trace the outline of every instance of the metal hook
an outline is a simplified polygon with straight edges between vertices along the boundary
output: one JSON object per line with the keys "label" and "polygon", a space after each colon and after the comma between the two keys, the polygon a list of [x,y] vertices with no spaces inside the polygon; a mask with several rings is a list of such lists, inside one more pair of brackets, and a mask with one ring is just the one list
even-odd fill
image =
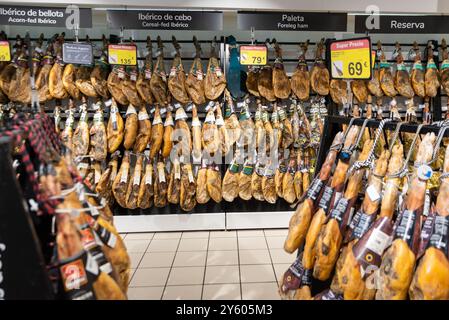
{"label": "metal hook", "polygon": [[367,124],[369,121],[369,119],[365,119],[361,127],[361,129],[359,133],[356,141],[354,145],[353,145],[349,148],[351,152],[355,147],[357,147],[358,146],[360,142]]}
{"label": "metal hook", "polygon": [[[424,125],[425,124],[419,124],[413,140],[410,146],[406,159],[402,168],[398,171],[397,175],[401,177],[404,177],[407,171],[407,167],[414,149],[416,144],[417,139],[419,136],[420,132]],[[397,174],[393,175],[391,176],[397,176],[395,175]]]}
{"label": "metal hook", "polygon": [[400,129],[404,122],[400,122],[398,123],[397,123],[396,127],[392,140],[390,142],[389,153],[391,154],[393,148],[399,135]]}
{"label": "metal hook", "polygon": [[446,131],[449,127],[449,125],[445,124],[447,125],[442,126],[439,131],[437,137],[434,149],[433,150],[432,158],[429,163],[430,164],[432,164],[437,158],[441,143],[443,138]]}
{"label": "metal hook", "polygon": [[347,135],[348,134],[350,129],[352,126],[355,119],[356,118],[351,118],[347,128],[345,132],[343,138],[343,142],[346,139]]}

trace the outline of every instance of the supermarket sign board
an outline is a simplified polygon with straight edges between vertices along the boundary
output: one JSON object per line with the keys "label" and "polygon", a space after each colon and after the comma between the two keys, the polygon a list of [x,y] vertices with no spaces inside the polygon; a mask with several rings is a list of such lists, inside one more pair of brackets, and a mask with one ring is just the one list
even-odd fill
{"label": "supermarket sign board", "polygon": [[41,7],[4,5],[0,5],[0,25],[7,25],[14,26],[18,25],[25,26],[54,27],[60,27],[72,29],[76,23],[79,28],[92,28],[92,13],[90,8],[79,8],[75,6],[61,7]]}
{"label": "supermarket sign board", "polygon": [[134,30],[144,29],[155,30],[222,30],[223,24],[223,12],[213,11],[180,11],[146,10],[107,10],[107,17],[108,23],[111,28],[122,28]]}
{"label": "supermarket sign board", "polygon": [[256,30],[267,30],[290,31],[326,31],[343,32],[347,30],[347,13],[329,13],[307,12],[259,12],[239,11],[237,16],[238,24],[238,28],[242,30],[249,30],[253,28]]}
{"label": "supermarket sign board", "polygon": [[449,28],[449,16],[433,15],[355,15],[355,33],[364,33],[368,32],[370,33],[385,34],[394,33],[401,34],[405,33],[414,34],[443,34],[448,32]]}
{"label": "supermarket sign board", "polygon": [[368,37],[353,39],[332,41],[330,44],[330,59],[331,77],[334,79],[352,80],[359,79],[370,79],[372,74],[372,58],[371,41],[369,37]]}

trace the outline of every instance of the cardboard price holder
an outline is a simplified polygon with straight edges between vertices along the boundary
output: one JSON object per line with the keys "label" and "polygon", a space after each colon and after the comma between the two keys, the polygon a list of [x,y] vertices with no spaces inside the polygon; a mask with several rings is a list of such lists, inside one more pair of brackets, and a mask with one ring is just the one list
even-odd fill
{"label": "cardboard price holder", "polygon": [[371,79],[373,66],[371,45],[371,41],[370,37],[332,41],[330,44],[330,62],[331,76],[333,79],[352,80],[358,79],[363,80]]}
{"label": "cardboard price holder", "polygon": [[267,47],[264,45],[246,45],[244,46],[240,46],[240,64],[243,65],[260,65],[262,66],[267,64]]}
{"label": "cardboard price holder", "polygon": [[127,44],[109,44],[108,47],[108,60],[109,64],[114,65],[122,65],[133,66],[137,65],[137,48],[135,45]]}

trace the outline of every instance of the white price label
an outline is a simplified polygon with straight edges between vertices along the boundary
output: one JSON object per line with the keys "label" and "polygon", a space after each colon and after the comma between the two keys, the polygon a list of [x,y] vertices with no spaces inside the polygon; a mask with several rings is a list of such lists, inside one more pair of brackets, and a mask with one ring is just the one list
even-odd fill
{"label": "white price label", "polygon": [[147,173],[145,179],[145,184],[150,185],[152,185],[153,184],[152,179],[152,171],[151,173]]}
{"label": "white price label", "polygon": [[140,184],[141,174],[140,170],[134,175],[133,184],[134,185],[138,185]]}
{"label": "white price label", "polygon": [[374,186],[370,185],[366,190],[366,191],[368,195],[371,200],[371,201],[375,202],[379,200],[381,198],[379,193]]}
{"label": "white price label", "polygon": [[374,229],[368,241],[367,242],[366,247],[380,256],[382,256],[383,253],[388,244],[389,244],[390,238],[389,236],[379,229]]}
{"label": "white price label", "polygon": [[138,120],[141,121],[149,119],[148,113],[145,111],[139,111],[138,116]]}
{"label": "white price label", "polygon": [[126,183],[128,180],[128,167],[125,167],[122,173],[120,180],[121,183]]}

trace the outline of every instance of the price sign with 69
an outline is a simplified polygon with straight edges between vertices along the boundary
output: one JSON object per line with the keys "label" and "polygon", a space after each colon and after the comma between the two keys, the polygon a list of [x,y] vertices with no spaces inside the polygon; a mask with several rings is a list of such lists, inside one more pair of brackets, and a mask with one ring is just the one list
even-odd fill
{"label": "price sign with 69", "polygon": [[369,37],[355,39],[334,41],[330,44],[330,59],[331,75],[333,79],[342,79],[346,80],[359,79],[370,79],[372,72],[372,60],[371,41]]}

